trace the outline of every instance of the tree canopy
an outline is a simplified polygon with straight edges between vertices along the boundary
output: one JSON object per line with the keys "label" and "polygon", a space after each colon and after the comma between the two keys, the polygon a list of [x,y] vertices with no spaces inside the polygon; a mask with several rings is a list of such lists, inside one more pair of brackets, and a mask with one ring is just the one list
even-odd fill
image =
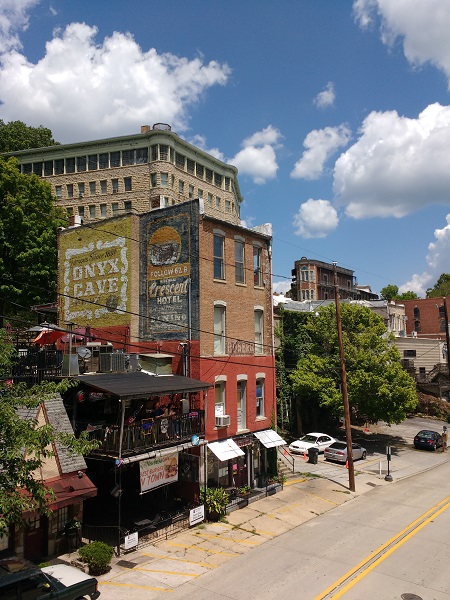
{"label": "tree canopy", "polygon": [[380,294],[382,298],[388,301],[394,300],[395,301],[409,300],[418,298],[418,296],[415,292],[411,291],[407,291],[401,294],[399,294],[398,286],[390,284],[385,287],[381,289]]}
{"label": "tree canopy", "polygon": [[441,274],[436,283],[432,288],[427,289],[426,294],[427,298],[444,297],[450,296],[450,274],[444,274]]}
{"label": "tree canopy", "polygon": [[[359,417],[368,422],[383,420],[389,423],[399,423],[415,408],[417,400],[414,380],[400,365],[400,355],[387,331],[381,318],[368,308],[357,305],[341,304],[341,315],[349,402],[353,416]],[[295,399],[297,413],[301,417],[296,421],[314,427],[343,415],[343,407],[340,386],[341,373],[335,307],[331,305],[318,310],[318,314],[304,313],[299,318],[302,330],[302,349],[297,353],[298,359],[297,365],[290,373],[290,392]],[[284,335],[291,336],[284,328]]]}
{"label": "tree canopy", "polygon": [[25,175],[20,173],[17,161],[13,158],[6,160],[0,157],[0,327],[3,318],[20,313],[31,305],[56,301],[57,263],[57,250],[56,231],[57,227],[67,225],[67,217],[62,209],[55,206],[49,183],[41,180],[35,175]]}
{"label": "tree canopy", "polygon": [[42,126],[36,127],[31,127],[20,121],[12,121],[6,124],[0,118],[0,153],[7,152],[11,152],[28,149],[46,147],[59,144],[53,138],[51,130]]}
{"label": "tree canopy", "polygon": [[98,445],[94,442],[89,442],[84,434],[78,439],[71,435],[56,432],[51,425],[39,425],[33,416],[24,417],[25,409],[29,409],[30,415],[34,415],[39,404],[59,392],[63,392],[70,384],[66,381],[60,384],[47,382],[28,388],[23,384],[14,384],[4,377],[9,373],[15,350],[7,341],[5,330],[0,330],[0,415],[0,533],[7,532],[11,525],[24,523],[23,513],[31,511],[49,515],[48,503],[52,500],[52,495],[37,475],[45,460],[53,455],[53,443],[58,442],[77,454],[86,454]]}

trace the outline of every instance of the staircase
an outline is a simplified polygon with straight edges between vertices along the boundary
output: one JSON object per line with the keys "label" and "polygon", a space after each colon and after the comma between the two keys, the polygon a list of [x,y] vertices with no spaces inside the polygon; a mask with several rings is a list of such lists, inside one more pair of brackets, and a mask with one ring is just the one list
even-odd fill
{"label": "staircase", "polygon": [[295,475],[294,468],[294,459],[289,452],[288,447],[279,446],[278,448],[277,459],[278,473],[282,475],[287,479],[291,478]]}

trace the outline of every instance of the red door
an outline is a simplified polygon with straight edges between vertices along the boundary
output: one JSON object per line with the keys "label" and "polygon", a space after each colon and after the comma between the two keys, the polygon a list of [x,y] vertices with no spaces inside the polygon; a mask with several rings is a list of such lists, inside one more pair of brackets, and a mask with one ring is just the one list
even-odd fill
{"label": "red door", "polygon": [[41,558],[46,555],[44,548],[44,529],[41,517],[39,516],[28,518],[28,525],[25,530],[24,549],[24,558],[30,560],[35,560]]}

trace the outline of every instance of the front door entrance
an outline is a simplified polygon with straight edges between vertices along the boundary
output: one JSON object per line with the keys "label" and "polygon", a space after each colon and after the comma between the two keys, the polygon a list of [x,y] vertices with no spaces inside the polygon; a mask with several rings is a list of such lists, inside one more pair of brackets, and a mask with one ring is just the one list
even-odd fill
{"label": "front door entrance", "polygon": [[44,548],[45,536],[43,520],[40,516],[35,516],[28,519],[28,525],[25,530],[24,535],[24,558],[30,560],[36,560],[46,555],[46,552]]}

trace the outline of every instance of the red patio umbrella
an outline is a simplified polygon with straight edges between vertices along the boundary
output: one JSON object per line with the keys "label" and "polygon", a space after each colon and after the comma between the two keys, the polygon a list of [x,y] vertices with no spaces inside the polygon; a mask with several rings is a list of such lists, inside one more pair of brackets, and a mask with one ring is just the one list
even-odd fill
{"label": "red patio umbrella", "polygon": [[[72,330],[72,341],[75,342],[92,341],[96,339],[95,334],[91,333],[89,325],[86,327],[77,327]],[[61,339],[61,341],[65,343],[69,343],[70,339],[70,333],[65,333]]]}
{"label": "red patio umbrella", "polygon": [[40,345],[50,345],[54,343],[63,336],[65,335],[65,331],[57,329],[51,329],[45,328],[47,329],[43,329],[33,341],[34,343],[38,343]]}

